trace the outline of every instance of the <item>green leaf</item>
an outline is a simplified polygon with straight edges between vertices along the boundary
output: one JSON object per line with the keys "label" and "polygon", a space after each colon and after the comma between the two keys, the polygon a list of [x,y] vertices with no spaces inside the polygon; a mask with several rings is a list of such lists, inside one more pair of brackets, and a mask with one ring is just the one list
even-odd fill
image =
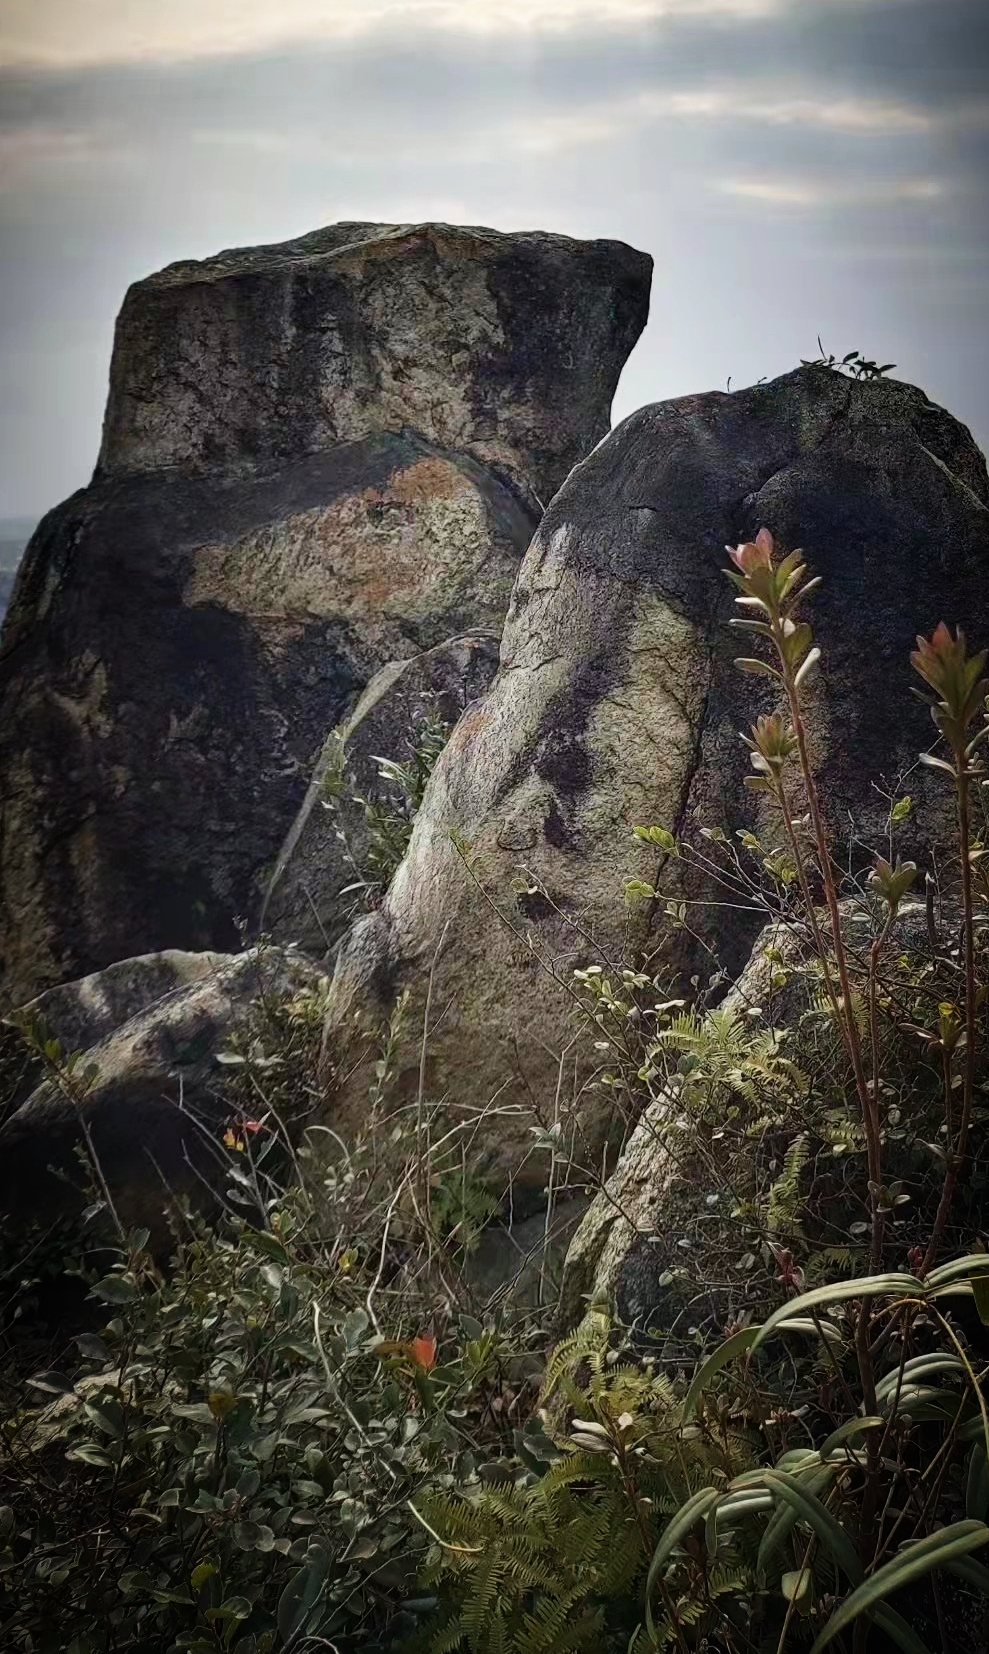
{"label": "green leaf", "polygon": [[91,1421],[101,1431],[118,1441],[123,1439],[124,1431],[123,1408],[111,1397],[104,1397],[96,1402],[86,1402],[84,1411]]}
{"label": "green leaf", "polygon": [[807,622],[799,622],[794,625],[792,631],[787,631],[784,638],[783,646],[789,665],[796,666],[803,660],[813,641],[812,629]]}
{"label": "green leaf", "polygon": [[799,686],[814,668],[821,656],[821,648],[814,646],[807,655],[794,677],[794,685]]}
{"label": "green leaf", "polygon": [[973,1296],[975,1301],[977,1312],[983,1325],[989,1326],[989,1278],[977,1277],[971,1283]]}
{"label": "green leaf", "polygon": [[110,1355],[106,1345],[98,1335],[91,1333],[85,1333],[75,1338],[75,1342],[82,1356],[88,1359],[103,1361],[109,1363]]}
{"label": "green leaf", "polygon": [[852,1299],[866,1297],[909,1297],[923,1296],[925,1286],[915,1276],[902,1273],[890,1273],[845,1281],[834,1282],[800,1295],[779,1308],[760,1327],[752,1347],[756,1348],[775,1332],[784,1322],[809,1310]]}
{"label": "green leaf", "polygon": [[876,1624],[906,1654],[930,1654],[928,1647],[908,1623],[888,1605],[882,1604],[874,1610],[873,1616]]}
{"label": "green leaf", "polygon": [[896,1557],[872,1574],[847,1597],[816,1639],[810,1654],[818,1654],[863,1613],[873,1609],[896,1591],[959,1558],[989,1541],[989,1527],[980,1522],[966,1520],[953,1524],[903,1548]]}
{"label": "green leaf", "polygon": [[120,1305],[132,1303],[138,1297],[138,1289],[134,1282],[121,1275],[108,1275],[94,1285],[92,1293],[106,1303]]}
{"label": "green leaf", "polygon": [[[756,1572],[759,1580],[765,1582],[770,1563],[788,1539],[800,1516],[798,1508],[779,1499],[778,1493],[773,1492],[772,1496],[777,1506],[776,1513],[767,1525],[760,1544],[756,1562]],[[806,1489],[815,1496],[821,1494],[837,1473],[836,1467],[818,1467],[807,1478]],[[811,1463],[817,1460],[817,1454],[810,1454]]]}
{"label": "green leaf", "polygon": [[785,1471],[769,1469],[764,1474],[767,1486],[796,1511],[798,1518],[810,1526],[848,1577],[854,1581],[861,1578],[862,1568],[855,1546],[849,1535],[818,1497],[794,1476]]}
{"label": "green leaf", "polygon": [[820,1450],[820,1459],[825,1460],[841,1445],[851,1438],[871,1428],[884,1425],[886,1421],[877,1415],[848,1420],[834,1431],[826,1440]]}
{"label": "green leaf", "polygon": [[48,1393],[57,1395],[74,1394],[74,1386],[71,1380],[65,1376],[55,1371],[47,1371],[39,1374],[26,1381],[29,1387]]}
{"label": "green leaf", "polygon": [[719,1526],[730,1527],[746,1520],[750,1515],[766,1513],[774,1508],[774,1502],[771,1494],[767,1491],[755,1488],[739,1490],[735,1493],[723,1496],[715,1512],[716,1521]]}
{"label": "green leaf", "polygon": [[256,1231],[252,1230],[247,1232],[247,1237],[256,1249],[264,1252],[275,1261],[286,1266],[290,1263],[289,1255],[280,1241],[268,1231]]}
{"label": "green leaf", "polygon": [[86,1441],[72,1445],[66,1455],[68,1459],[80,1461],[102,1468],[110,1467],[113,1462],[110,1456],[103,1448],[92,1442]]}
{"label": "green leaf", "polygon": [[757,658],[747,658],[743,657],[735,659],[734,663],[735,667],[744,673],[752,675],[762,675],[780,681],[781,676],[779,672],[767,662]]}
{"label": "green leaf", "polygon": [[119,1577],[119,1587],[126,1594],[130,1594],[140,1591],[145,1591],[153,1589],[155,1582],[154,1576],[147,1569],[130,1569],[123,1572]]}
{"label": "green leaf", "polygon": [[285,1648],[289,1649],[307,1628],[311,1617],[324,1592],[327,1573],[327,1557],[322,1551],[312,1552],[303,1567],[291,1578],[281,1593],[277,1608],[277,1626]]}
{"label": "green leaf", "polygon": [[974,1589],[989,1597],[989,1568],[969,1556],[955,1559],[946,1564],[946,1570],[961,1578]]}
{"label": "green leaf", "polygon": [[752,1348],[759,1330],[757,1325],[741,1329],[726,1340],[705,1360],[695,1374],[684,1401],[682,1415],[684,1423],[689,1422],[695,1413],[698,1400],[712,1378],[732,1361]]}
{"label": "green leaf", "polygon": [[938,1293],[943,1289],[960,1281],[974,1282],[978,1279],[989,1279],[989,1253],[973,1253],[942,1265],[930,1272],[923,1284],[932,1296]]}
{"label": "green leaf", "polygon": [[674,835],[665,828],[658,826],[634,826],[632,830],[634,835],[642,841],[653,844],[666,851],[672,853],[676,851],[676,841]]}
{"label": "green leaf", "polygon": [[652,1613],[652,1596],[667,1561],[678,1544],[718,1501],[719,1495],[715,1489],[708,1487],[700,1490],[689,1499],[673,1517],[661,1535],[653,1555],[647,1577],[645,1589],[645,1604],[646,1624],[650,1635],[655,1636],[656,1629]]}
{"label": "green leaf", "polygon": [[966,1483],[966,1518],[984,1521],[989,1510],[989,1464],[984,1441],[980,1440],[974,1443],[969,1456]]}
{"label": "green leaf", "polygon": [[808,1602],[813,1585],[813,1572],[809,1567],[786,1572],[782,1576],[780,1584],[782,1595],[797,1608]]}
{"label": "green leaf", "polygon": [[876,1396],[878,1401],[884,1402],[899,1390],[903,1392],[940,1372],[952,1372],[965,1373],[964,1363],[955,1355],[944,1352],[931,1352],[911,1359],[903,1364],[902,1373],[900,1368],[895,1368],[876,1383]]}
{"label": "green leaf", "polygon": [[210,1611],[210,1617],[220,1617],[238,1622],[248,1619],[253,1611],[253,1606],[247,1598],[242,1596],[232,1596],[224,1601],[218,1609]]}
{"label": "green leaf", "polygon": [[797,1332],[822,1338],[827,1343],[841,1340],[841,1334],[838,1328],[825,1321],[808,1317],[790,1317],[780,1323],[777,1330],[781,1332]]}
{"label": "green leaf", "polygon": [[925,766],[938,769],[947,772],[954,780],[955,776],[954,767],[949,763],[929,753],[925,752],[919,755],[919,759]]}

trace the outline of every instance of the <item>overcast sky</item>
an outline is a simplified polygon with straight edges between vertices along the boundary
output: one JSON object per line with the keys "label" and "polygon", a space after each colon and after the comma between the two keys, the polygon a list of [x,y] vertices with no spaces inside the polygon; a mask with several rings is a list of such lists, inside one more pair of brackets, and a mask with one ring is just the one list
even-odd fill
{"label": "overcast sky", "polygon": [[88,479],[96,456],[115,316],[128,283],[172,260],[291,237],[339,219],[436,220],[622,238],[655,256],[651,322],[622,379],[615,416],[651,400],[774,376],[824,347],[840,356],[853,348],[896,369],[969,424],[984,448],[989,444],[989,0],[0,0],[0,517],[36,516]]}

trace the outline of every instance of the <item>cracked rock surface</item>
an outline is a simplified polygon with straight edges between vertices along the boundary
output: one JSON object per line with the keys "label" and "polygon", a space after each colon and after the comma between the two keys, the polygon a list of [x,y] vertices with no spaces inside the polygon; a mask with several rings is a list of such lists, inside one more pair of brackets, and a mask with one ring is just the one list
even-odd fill
{"label": "cracked rock surface", "polygon": [[289,243],[174,265],[130,289],[118,321],[102,450],[93,483],[46,516],[26,551],[0,641],[0,1010],[121,959],[169,948],[228,951],[239,946],[238,920],[251,920],[328,731],[346,717],[375,671],[473,628],[501,628],[515,574],[542,507],[569,470],[606,432],[617,377],[646,320],[652,260],[620,243],[447,227],[341,224]]}
{"label": "cracked rock surface", "polygon": [[[288,831],[266,893],[259,921],[261,931],[281,943],[295,943],[317,960],[329,955],[362,905],[357,885],[368,867],[369,834],[368,813],[361,801],[379,812],[396,814],[395,787],[381,774],[381,758],[407,765],[424,720],[432,720],[441,729],[451,729],[467,707],[489,687],[497,670],[499,639],[495,632],[475,632],[451,639],[412,658],[388,663],[372,678],[346,722],[327,737],[300,811]],[[343,782],[331,809],[328,802],[326,781],[342,772]]]}
{"label": "cracked rock surface", "polygon": [[[577,1037],[568,987],[574,969],[654,953],[665,923],[646,903],[624,906],[625,879],[657,880],[657,852],[632,837],[633,824],[658,824],[692,836],[703,826],[758,829],[757,801],[742,785],[749,758],[736,733],[773,704],[765,682],[738,674],[725,549],[767,525],[785,550],[799,545],[824,585],[813,597],[812,621],[825,658],[809,701],[809,733],[839,857],[885,848],[888,801],[873,783],[913,794],[915,805],[900,851],[926,861],[952,843],[951,800],[916,760],[934,736],[927,710],[908,694],[915,635],[942,620],[963,621],[973,639],[989,639],[989,492],[984,459],[967,429],[910,385],[889,381],[861,382],[812,366],[744,391],[687,397],[644,408],[625,421],[573,472],[547,512],[521,566],[503,636],[500,671],[488,695],[464,713],[433,773],[407,855],[380,911],[358,923],[340,951],[331,999],[326,1051],[341,1056],[354,1015],[385,1017],[404,988],[412,989],[415,1036],[406,1049],[406,1089],[416,1092],[422,997],[431,976],[435,1024],[428,1040],[428,1095],[460,1109],[484,1110],[472,1142],[476,1168],[513,1176],[517,1199],[545,1183],[547,1155],[533,1149],[532,1127],[558,1120],[579,1164],[593,1167],[626,1127],[587,1084],[607,1055]],[[679,949],[682,966],[711,974],[710,946],[731,975],[741,969],[762,919],[723,905],[693,910],[702,945]],[[367,1075],[359,1071],[338,1090],[339,1117],[359,1117],[367,1096]]]}

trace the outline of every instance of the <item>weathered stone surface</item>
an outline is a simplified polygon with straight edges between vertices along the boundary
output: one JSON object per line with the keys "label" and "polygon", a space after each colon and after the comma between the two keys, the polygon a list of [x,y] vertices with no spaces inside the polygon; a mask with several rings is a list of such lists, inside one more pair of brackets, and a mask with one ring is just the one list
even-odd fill
{"label": "weathered stone surface", "polygon": [[538,501],[605,430],[616,377],[646,318],[651,260],[619,244],[425,226],[406,229],[350,224],[290,243],[172,267],[129,291],[118,327],[103,448],[94,483],[47,516],[31,541],[0,643],[0,1006],[18,1004],[45,987],[146,951],[235,947],[240,919],[251,920],[323,742],[379,667],[475,626],[500,628],[519,561],[538,518]]}
{"label": "weathered stone surface", "polygon": [[7,1004],[18,1003],[42,986],[137,953],[171,947],[231,949],[238,941],[236,921],[257,912],[260,874],[272,863],[304,794],[312,762],[327,733],[383,661],[420,650],[474,623],[499,624],[533,520],[507,487],[464,456],[443,454],[410,436],[380,436],[295,462],[273,476],[246,478],[134,478],[85,490],[45,520],[31,545],[0,653],[0,975]]}
{"label": "weathered stone surface", "polygon": [[129,290],[118,324],[99,476],[113,477],[177,467],[207,470],[274,465],[378,432],[410,426],[435,445],[472,455],[545,504],[571,469],[607,431],[617,378],[646,321],[652,260],[621,243],[433,224],[405,226],[345,222],[283,244],[224,252],[206,261],[177,263]]}
{"label": "weathered stone surface", "polygon": [[[355,796],[383,806],[391,791],[379,772],[378,758],[407,762],[411,737],[420,720],[427,716],[452,728],[464,710],[490,686],[498,666],[498,634],[477,632],[457,637],[409,659],[389,663],[374,676],[344,724],[327,738],[301,809],[286,838],[267,890],[259,928],[280,942],[294,942],[314,957],[326,956],[351,921],[358,897],[340,894],[353,885],[365,863],[368,839],[367,818]],[[325,781],[342,766],[346,773],[346,791],[331,812],[326,806]]]}
{"label": "weathered stone surface", "polygon": [[[946,849],[953,833],[950,798],[915,758],[933,742],[929,715],[909,693],[914,636],[944,618],[964,621],[972,638],[989,638],[989,485],[983,458],[966,429],[909,384],[856,381],[812,367],[734,394],[712,393],[645,408],[624,422],[574,473],[551,505],[521,567],[502,641],[500,672],[489,695],[461,718],[433,774],[407,856],[380,911],[360,923],[339,954],[327,1030],[327,1057],[339,1051],[355,1014],[383,1016],[406,985],[419,992],[445,933],[433,977],[433,998],[445,1011],[430,1041],[430,1092],[478,1106],[498,1096],[503,1102],[475,1147],[495,1167],[541,1182],[546,1156],[531,1152],[533,1112],[570,1123],[583,1164],[607,1130],[582,1090],[598,1054],[576,1048],[567,983],[574,968],[649,951],[659,938],[650,907],[623,908],[624,879],[656,880],[657,856],[629,835],[635,823],[658,823],[690,835],[702,825],[759,826],[743,782],[749,760],[736,732],[768,705],[765,681],[740,676],[724,548],[768,525],[784,549],[799,545],[825,585],[813,598],[813,623],[825,656],[809,715],[813,747],[840,860],[848,844],[850,812],[863,842],[884,845],[887,805],[871,784],[906,771],[916,804],[902,850]],[[749,952],[758,918],[721,906],[699,910],[694,921],[733,974]],[[359,1108],[359,1079],[340,1089],[340,1117]],[[472,877],[450,833],[471,843]],[[419,1051],[409,1048],[407,1086],[415,1086]]]}
{"label": "weathered stone surface", "polygon": [[78,1148],[85,1143],[78,1115],[83,1115],[122,1224],[150,1227],[153,1246],[168,1247],[163,1210],[171,1196],[186,1196],[209,1209],[209,1187],[217,1175],[217,1137],[230,1110],[220,1091],[216,1053],[248,1020],[260,992],[276,997],[316,985],[320,976],[315,966],[293,951],[268,948],[231,957],[175,955],[121,962],[102,975],[54,989],[34,1003],[66,1050],[86,1048],[78,1072],[92,1065],[98,1070],[93,1085],[74,1100],[54,1079],[45,1079],[0,1127],[0,1213],[51,1218],[80,1210]]}
{"label": "weathered stone surface", "polygon": [[[65,1055],[90,1049],[144,1009],[177,990],[193,984],[229,961],[227,955],[170,950],[121,961],[89,976],[53,987],[18,1009],[17,1021],[25,1020],[37,1026],[43,1022],[50,1036],[58,1040]],[[14,1093],[3,1097],[2,1117],[7,1118],[34,1088],[39,1074],[40,1063],[28,1061]]]}

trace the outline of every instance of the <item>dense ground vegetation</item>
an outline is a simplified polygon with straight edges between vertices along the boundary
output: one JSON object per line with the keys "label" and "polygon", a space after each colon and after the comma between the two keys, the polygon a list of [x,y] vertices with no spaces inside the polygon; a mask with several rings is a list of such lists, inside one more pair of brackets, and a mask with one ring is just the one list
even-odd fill
{"label": "dense ground vegetation", "polygon": [[[984,741],[987,735],[985,657],[941,624],[912,656],[939,738],[927,755],[956,799],[958,856],[920,887],[917,868],[894,853],[909,795],[890,798],[889,841],[861,877],[834,863],[802,714],[808,674],[823,669],[804,608],[814,584],[797,550],[781,558],[766,530],[729,553],[741,624],[755,640],[740,668],[766,679],[776,703],[745,737],[772,835],[714,825],[692,846],[655,823],[635,828],[675,867],[693,858],[778,926],[765,1004],[693,1002],[658,961],[601,961],[567,986],[602,1059],[598,1078],[670,1162],[670,1227],[686,1243],[661,1280],[676,1314],[648,1325],[623,1326],[612,1302],[593,1301],[561,1340],[553,1321],[553,1205],[562,1187],[595,1180],[546,1133],[547,1219],[537,1255],[497,1288],[479,1288],[471,1256],[497,1196],[470,1175],[463,1130],[421,1093],[400,1105],[391,1086],[398,1043],[423,1039],[402,1002],[378,1041],[363,1137],[346,1145],[316,1116],[320,991],[282,1004],[226,1055],[225,1220],[214,1229],[177,1210],[171,1259],[152,1258],[146,1234],[115,1231],[112,1197],[92,1164],[89,1226],[76,1236],[7,1236],[0,1488],[4,1645],[21,1651],[232,1650],[401,1649],[546,1654],[572,1649],[689,1654],[978,1647],[989,1599],[989,1420],[985,1400],[989,1266],[981,1235],[986,1173]],[[88,1316],[67,1335],[44,1325],[48,1281],[74,1269]],[[66,1086],[86,1083],[42,1030],[22,1030],[29,1056]],[[690,926],[690,908],[658,878],[625,896],[667,905],[670,926]],[[389,774],[421,796],[425,758]]]}

